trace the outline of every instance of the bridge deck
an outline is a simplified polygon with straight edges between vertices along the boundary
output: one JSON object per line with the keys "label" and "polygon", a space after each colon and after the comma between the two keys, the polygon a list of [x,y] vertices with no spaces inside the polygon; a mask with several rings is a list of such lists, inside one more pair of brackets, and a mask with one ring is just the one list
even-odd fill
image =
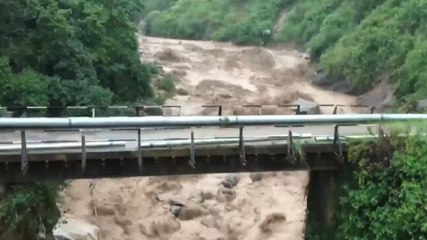
{"label": "bridge deck", "polygon": [[[29,166],[24,177],[21,171],[20,132],[0,132],[0,180],[15,181],[49,180],[54,179],[144,176],[207,173],[294,170],[321,170],[334,169],[338,167],[336,154],[339,150],[339,146],[331,144],[334,134],[334,126],[314,126],[292,127],[293,142],[299,139],[300,150],[304,153],[304,158],[294,158],[288,154],[297,148],[289,148],[288,141],[288,127],[268,126],[244,127],[244,162],[241,157],[242,150],[239,146],[239,128],[220,128],[216,127],[185,129],[142,129],[141,138],[143,164],[141,170],[138,161],[138,138],[136,130],[117,129],[113,130],[85,130],[86,142],[86,161],[84,169],[82,166],[81,131],[52,131],[30,130],[26,131]],[[355,126],[341,126],[339,132],[341,136],[369,135],[368,125],[359,125]],[[195,167],[189,164],[191,153],[191,145],[189,141],[193,130],[195,141]],[[201,144],[205,139],[230,140],[226,143],[209,143]],[[101,147],[97,146],[96,142],[108,142],[114,146],[109,145]],[[68,141],[68,147],[54,148],[58,144],[63,144]],[[320,137],[329,137],[330,141],[322,141]],[[341,144],[341,151],[346,151],[346,145]],[[90,147],[90,143],[95,143],[94,147]],[[174,146],[165,146],[169,144]]]}

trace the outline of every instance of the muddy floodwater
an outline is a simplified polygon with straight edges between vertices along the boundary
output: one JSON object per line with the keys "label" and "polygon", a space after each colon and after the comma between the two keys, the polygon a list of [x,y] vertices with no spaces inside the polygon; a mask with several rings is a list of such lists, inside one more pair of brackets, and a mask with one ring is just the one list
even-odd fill
{"label": "muddy floodwater", "polygon": [[[308,171],[257,174],[212,175],[115,179],[80,180],[72,181],[70,187],[64,192],[60,208],[65,212],[87,220],[100,227],[102,240],[178,239],[187,240],[212,240],[227,239],[262,240],[266,239],[289,240],[304,240],[307,201],[306,190],[309,179]],[[143,62],[160,62],[165,73],[169,73],[175,76],[177,88],[185,89],[188,93],[168,100],[167,104],[181,105],[183,115],[211,114],[200,107],[204,104],[221,104],[227,107],[224,114],[254,114],[250,110],[232,106],[247,104],[287,104],[297,99],[301,98],[319,103],[355,104],[353,97],[320,89],[312,85],[310,81],[313,71],[300,52],[283,49],[268,49],[257,47],[237,47],[230,44],[205,41],[190,41],[166,39],[140,36],[139,41]],[[262,114],[289,114],[289,109],[263,109]],[[342,111],[351,112],[351,108]],[[333,110],[321,109],[325,112]],[[233,183],[227,183],[231,178]]]}

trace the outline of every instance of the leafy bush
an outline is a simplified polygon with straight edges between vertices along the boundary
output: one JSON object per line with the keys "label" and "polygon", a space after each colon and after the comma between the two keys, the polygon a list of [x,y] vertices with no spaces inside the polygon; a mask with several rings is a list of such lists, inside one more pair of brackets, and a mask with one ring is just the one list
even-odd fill
{"label": "leafy bush", "polygon": [[157,86],[159,89],[163,90],[169,94],[169,95],[173,95],[174,94],[176,90],[175,85],[175,80],[173,76],[168,74],[159,79]]}
{"label": "leafy bush", "polygon": [[47,106],[49,101],[48,94],[48,87],[50,80],[50,78],[41,74],[39,74],[31,70],[24,70],[23,72],[14,75],[10,74],[9,78],[0,81],[0,101],[7,106]]}
{"label": "leafy bush", "polygon": [[421,133],[425,133],[425,127],[417,128],[418,136],[408,137],[399,137],[398,134],[403,132],[395,130],[387,135],[381,134],[377,143],[359,142],[351,144],[349,155],[349,160],[358,166],[353,176],[353,180],[345,186],[340,197],[335,222],[336,226],[327,238],[311,235],[311,239],[414,239],[424,239],[427,235],[427,191],[425,191],[427,184],[427,138]]}
{"label": "leafy bush", "polygon": [[47,231],[53,228],[60,216],[60,213],[56,206],[58,191],[64,186],[52,183],[38,183],[31,185],[14,187],[11,191],[0,197],[0,238],[3,239],[7,236],[12,236],[12,239],[35,239],[36,233],[38,232],[40,224],[43,224]]}

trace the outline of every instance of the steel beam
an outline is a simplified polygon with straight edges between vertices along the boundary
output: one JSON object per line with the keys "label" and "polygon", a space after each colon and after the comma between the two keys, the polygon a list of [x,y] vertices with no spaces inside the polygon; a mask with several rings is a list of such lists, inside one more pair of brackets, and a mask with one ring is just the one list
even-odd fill
{"label": "steel beam", "polygon": [[271,125],[287,124],[288,125],[310,125],[333,124],[355,124],[378,123],[396,121],[427,120],[427,114],[347,114],[343,115],[283,115],[239,116],[194,116],[172,117],[160,117],[156,116],[146,117],[113,117],[91,118],[86,117],[64,118],[10,118],[0,119],[0,129],[42,129],[69,128],[73,129],[86,128],[139,128],[162,127],[192,127],[215,126],[240,126]]}

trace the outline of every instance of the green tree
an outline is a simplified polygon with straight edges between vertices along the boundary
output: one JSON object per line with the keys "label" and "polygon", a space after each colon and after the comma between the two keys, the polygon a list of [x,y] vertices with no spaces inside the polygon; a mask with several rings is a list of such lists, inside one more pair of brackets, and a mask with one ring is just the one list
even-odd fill
{"label": "green tree", "polygon": [[3,60],[3,63],[0,63],[0,68],[5,69],[1,71],[0,82],[0,101],[4,104],[8,106],[44,106],[48,105],[48,87],[50,79],[46,76],[37,73],[31,70],[24,70],[23,72],[14,75],[10,72],[10,68],[4,64],[8,62]]}
{"label": "green tree", "polygon": [[140,63],[136,33],[135,21],[139,18],[143,11],[142,2],[138,0],[128,1],[92,1],[74,0],[70,1],[42,0],[29,1],[21,0],[6,0],[0,2],[0,54],[9,59],[12,75],[19,74],[24,71],[32,70],[51,79],[48,86],[48,101],[50,105],[76,105],[109,104],[113,101],[120,102],[129,102],[153,96],[150,79],[150,70]]}

